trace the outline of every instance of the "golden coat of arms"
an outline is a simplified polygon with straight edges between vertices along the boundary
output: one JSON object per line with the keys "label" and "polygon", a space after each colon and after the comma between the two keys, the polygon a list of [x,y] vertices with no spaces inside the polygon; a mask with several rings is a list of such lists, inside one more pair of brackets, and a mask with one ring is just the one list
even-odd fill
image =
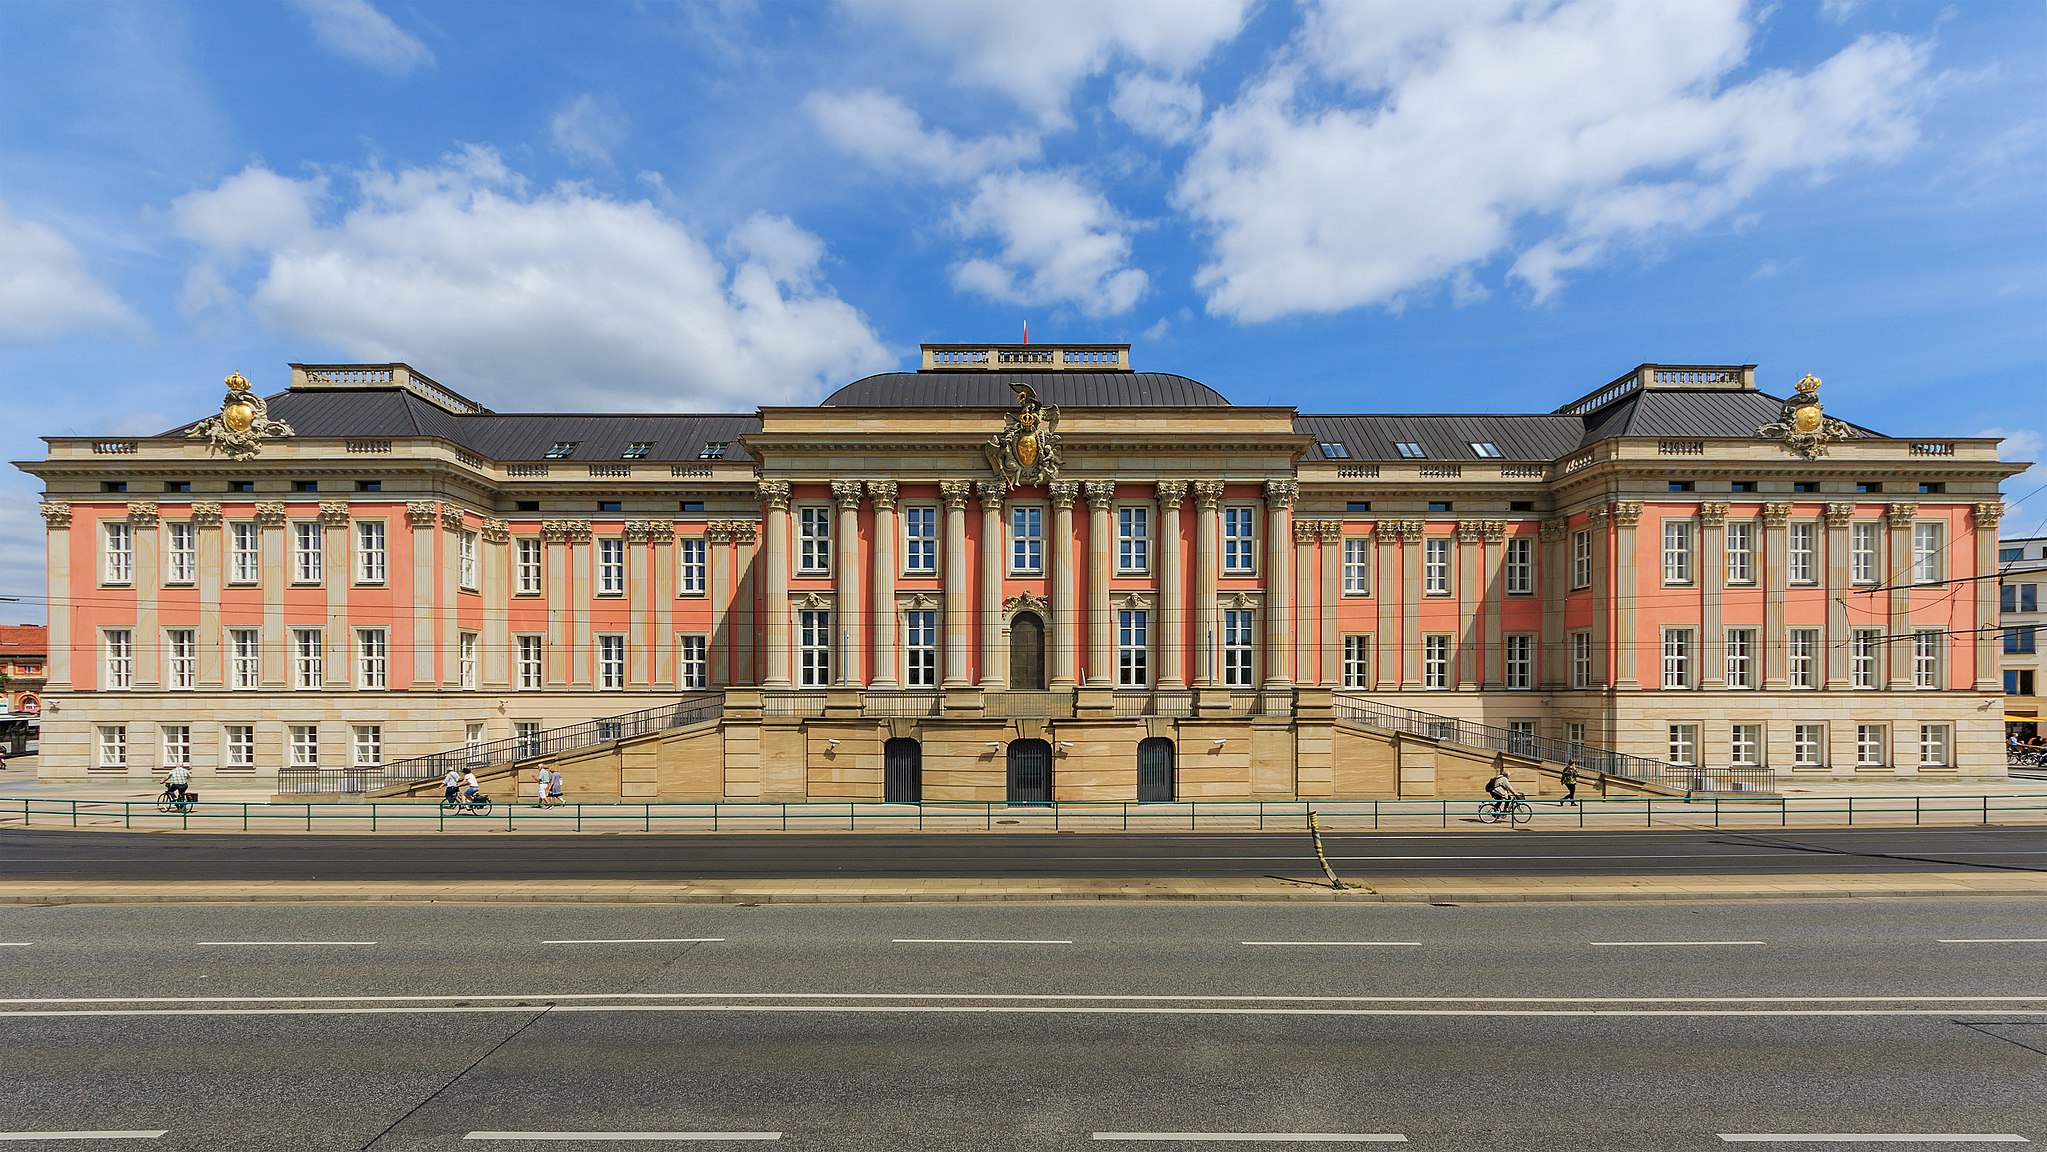
{"label": "golden coat of arms", "polygon": [[265,399],[251,391],[247,380],[236,371],[226,378],[227,391],[220,413],[200,422],[186,433],[189,438],[209,440],[214,449],[238,460],[251,458],[258,454],[265,439],[291,436],[295,432],[288,423],[269,417]]}
{"label": "golden coat of arms", "polygon": [[1845,422],[1824,415],[1818,392],[1822,382],[1815,376],[1808,374],[1796,383],[1796,394],[1783,402],[1778,419],[1757,429],[1758,436],[1783,440],[1788,451],[1804,459],[1811,459],[1825,455],[1829,442],[1853,437],[1854,433]]}
{"label": "golden coat of arms", "polygon": [[1055,406],[1040,403],[1030,385],[1012,381],[1011,386],[1020,401],[1020,408],[1008,416],[1002,434],[984,443],[984,451],[995,474],[1002,478],[1007,488],[1043,484],[1057,477],[1061,462],[1056,429],[1060,413]]}

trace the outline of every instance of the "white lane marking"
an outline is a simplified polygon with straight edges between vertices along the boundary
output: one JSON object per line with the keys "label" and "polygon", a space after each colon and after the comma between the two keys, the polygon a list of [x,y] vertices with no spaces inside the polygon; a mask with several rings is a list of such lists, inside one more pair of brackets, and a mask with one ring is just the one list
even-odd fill
{"label": "white lane marking", "polygon": [[552,1142],[649,1142],[666,1141],[677,1142],[778,1141],[783,1137],[781,1132],[566,1132],[476,1131],[467,1133],[463,1139],[479,1141]]}
{"label": "white lane marking", "polygon": [[1990,1004],[2000,1006],[2036,1004],[2047,1010],[2047,994],[2015,996],[1993,995],[1721,996],[1713,997],[1538,996],[1520,997],[1461,996],[1057,994],[801,992],[727,992],[490,994],[367,994],[355,995],[0,998],[0,1006],[68,1005],[239,1004],[261,1005],[336,1004],[388,1004],[505,1002],[513,1007],[582,1001],[820,1001],[937,1001],[1099,1003],[1275,1003],[1432,1005],[1607,1005],[1886,1004],[1959,1005]]}
{"label": "white lane marking", "polygon": [[0,942],[0,947],[25,947],[32,946],[32,942]]}
{"label": "white lane marking", "polygon": [[[532,1013],[543,1009],[555,1013],[709,1013],[870,1014],[1105,1015],[1439,1017],[1656,1017],[1685,1018],[1734,1017],[1953,1017],[1957,1008],[1785,1008],[1781,1009],[1631,1008],[1465,1008],[1144,1006],[983,1004],[979,1005],[763,1004],[756,1003],[634,1004],[530,1004],[514,1005],[445,1005],[110,1009],[0,1010],[0,1018],[192,1016],[196,1017],[273,1016],[488,1014]],[[2047,1008],[1999,1008],[1993,1011],[2010,1016],[2047,1017]],[[1985,1007],[1970,1014],[1987,1014],[1994,1010]]]}
{"label": "white lane marking", "polygon": [[1987,944],[2010,943],[2047,943],[2047,938],[1958,938],[1954,939],[1941,939],[1936,942],[1944,944]]}
{"label": "white lane marking", "polygon": [[1003,939],[902,938],[891,941],[897,944],[968,944],[1011,945],[1071,945],[1075,941],[1068,939]]}
{"label": "white lane marking", "polygon": [[700,943],[705,942],[723,942],[725,938],[643,938],[639,939],[567,939],[543,940],[542,944],[571,945],[644,944]]}
{"label": "white lane marking", "polygon": [[195,942],[197,946],[277,946],[281,947],[296,946],[375,946],[378,941],[308,940],[238,941],[209,941],[204,940]]}
{"label": "white lane marking", "polygon": [[1284,941],[1249,940],[1239,942],[1246,946],[1289,946],[1312,947],[1417,947],[1422,945],[1420,941]]}
{"label": "white lane marking", "polygon": [[1764,945],[1766,941],[1756,940],[1670,940],[1666,941],[1598,941],[1590,942],[1590,946],[1599,947],[1674,947],[1707,946]]}
{"label": "white lane marking", "polygon": [[1094,1132],[1092,1138],[1097,1141],[1194,1142],[1227,1142],[1250,1143],[1288,1142],[1341,1143],[1406,1143],[1408,1137],[1399,1133],[1226,1133],[1204,1132]]}
{"label": "white lane marking", "polygon": [[0,1132],[0,1141],[9,1142],[78,1141],[155,1140],[167,1135],[167,1130],[106,1130],[102,1131],[58,1131],[36,1132],[32,1131]]}
{"label": "white lane marking", "polygon": [[2025,1137],[2016,1134],[1962,1133],[1720,1133],[1720,1140],[1730,1143],[1962,1143],[2030,1143]]}

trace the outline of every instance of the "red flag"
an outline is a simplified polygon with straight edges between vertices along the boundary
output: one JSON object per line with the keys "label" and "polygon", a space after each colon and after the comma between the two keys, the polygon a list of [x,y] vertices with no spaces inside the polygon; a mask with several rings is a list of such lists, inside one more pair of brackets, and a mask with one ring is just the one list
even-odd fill
{"label": "red flag", "polygon": [[1023,322],[1023,342],[1026,346],[1029,342],[1028,331],[1028,322],[1027,319]]}

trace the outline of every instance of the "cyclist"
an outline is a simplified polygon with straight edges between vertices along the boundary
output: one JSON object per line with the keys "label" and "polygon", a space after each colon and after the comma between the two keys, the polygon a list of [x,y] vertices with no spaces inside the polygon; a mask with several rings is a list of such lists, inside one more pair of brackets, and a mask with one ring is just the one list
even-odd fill
{"label": "cyclist", "polygon": [[1485,786],[1485,790],[1493,799],[1498,808],[1504,812],[1507,804],[1522,799],[1522,795],[1513,786],[1509,771],[1505,766],[1501,766],[1494,777],[1489,780]]}
{"label": "cyclist", "polygon": [[455,800],[458,790],[462,784],[462,777],[459,771],[451,767],[443,778],[444,792],[444,802],[451,803]]}
{"label": "cyclist", "polygon": [[462,773],[461,780],[462,789],[461,793],[463,801],[470,804],[476,803],[480,792],[480,786],[473,769],[467,769]]}
{"label": "cyclist", "polygon": [[176,803],[182,804],[186,802],[190,778],[189,768],[182,764],[174,764],[169,768],[164,784],[165,792]]}

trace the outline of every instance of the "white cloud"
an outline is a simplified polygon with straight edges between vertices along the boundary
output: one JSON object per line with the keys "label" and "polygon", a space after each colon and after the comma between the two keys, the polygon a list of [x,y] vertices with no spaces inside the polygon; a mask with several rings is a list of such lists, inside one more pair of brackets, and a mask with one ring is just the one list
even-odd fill
{"label": "white cloud", "polygon": [[2047,508],[2047,492],[2040,491],[2047,486],[2047,436],[2036,430],[2020,428],[1989,428],[1976,435],[2003,438],[1998,452],[2001,460],[2030,462],[2032,467],[2004,481],[2001,489],[2007,502],[1999,533],[2007,537],[2040,535],[2047,519],[2029,514],[2030,508]]}
{"label": "white cloud", "polygon": [[1538,302],[1557,292],[1567,274],[1607,257],[1615,248],[1722,221],[1771,180],[1791,175],[1822,177],[1845,163],[1892,159],[1915,139],[1915,108],[1927,89],[1925,45],[1893,37],[1864,37],[1808,72],[1770,71],[1735,84],[1728,77],[1747,60],[1753,26],[1740,0],[1690,0],[1649,5],[1610,0],[1493,0],[1484,4],[1325,4],[1312,12],[1296,47],[1232,105],[1213,112],[1177,191],[1177,202],[1211,230],[1214,249],[1196,279],[1213,312],[1249,321],[1399,302],[1407,294],[1452,284],[1455,273],[1504,257]]}
{"label": "white cloud", "polygon": [[[472,148],[430,168],[356,173],[350,195],[296,236],[265,225],[237,233],[220,205],[278,178],[257,168],[178,201],[175,218],[219,257],[253,249],[261,266],[248,299],[256,314],[276,329],[365,360],[405,360],[499,408],[560,408],[567,397],[576,407],[751,410],[755,405],[804,401],[826,385],[894,362],[861,315],[820,283],[823,245],[785,220],[756,216],[729,238],[737,257],[729,266],[687,229],[646,202],[611,199],[571,185],[533,194],[491,151]],[[318,182],[300,181],[306,204],[317,200]]]}
{"label": "white cloud", "polygon": [[0,594],[20,598],[19,603],[0,603],[0,622],[41,622],[45,617],[46,575],[46,526],[37,507],[36,488],[8,483],[0,489],[0,548]]}
{"label": "white cloud", "polygon": [[586,93],[567,103],[551,117],[550,128],[556,147],[572,158],[600,166],[610,166],[613,152],[624,142],[627,126],[624,116],[618,109],[599,102],[593,95]]}
{"label": "white cloud", "polygon": [[981,0],[949,3],[926,0],[891,0],[850,5],[855,14],[892,18],[918,39],[954,55],[954,81],[998,89],[1048,124],[1064,122],[1070,90],[1083,79],[1106,70],[1119,57],[1163,72],[1180,73],[1192,68],[1242,29],[1250,0]]}
{"label": "white cloud", "polygon": [[1182,143],[1191,138],[1200,122],[1204,101],[1200,88],[1188,82],[1166,79],[1143,73],[1130,73],[1119,79],[1110,107],[1117,116],[1137,131],[1170,144]]}
{"label": "white cloud", "polygon": [[224,253],[289,245],[314,231],[314,208],[325,196],[326,178],[296,181],[254,165],[222,181],[216,188],[179,197],[172,205],[172,220],[179,234]]}
{"label": "white cloud", "polygon": [[1001,249],[997,255],[970,258],[953,269],[955,286],[1000,300],[1033,304],[1071,303],[1092,317],[1126,313],[1145,292],[1148,282],[1145,272],[1126,266],[1131,255],[1130,226],[1104,198],[1062,173],[1039,172],[983,176],[971,200],[954,211],[954,222],[966,238],[994,237]]}
{"label": "white cloud", "polygon": [[38,341],[72,330],[142,331],[145,325],[115,294],[90,275],[79,252],[70,240],[49,226],[16,216],[0,203],[0,340]]}
{"label": "white cloud", "polygon": [[403,75],[421,66],[434,64],[434,56],[424,43],[399,27],[365,0],[294,0],[311,21],[317,41],[330,52],[392,75]]}
{"label": "white cloud", "polygon": [[830,143],[880,169],[907,167],[925,177],[943,180],[968,180],[995,168],[1037,158],[1040,144],[1035,134],[1021,133],[962,141],[946,130],[926,128],[917,113],[895,98],[872,89],[842,93],[813,93],[805,102],[806,110]]}

